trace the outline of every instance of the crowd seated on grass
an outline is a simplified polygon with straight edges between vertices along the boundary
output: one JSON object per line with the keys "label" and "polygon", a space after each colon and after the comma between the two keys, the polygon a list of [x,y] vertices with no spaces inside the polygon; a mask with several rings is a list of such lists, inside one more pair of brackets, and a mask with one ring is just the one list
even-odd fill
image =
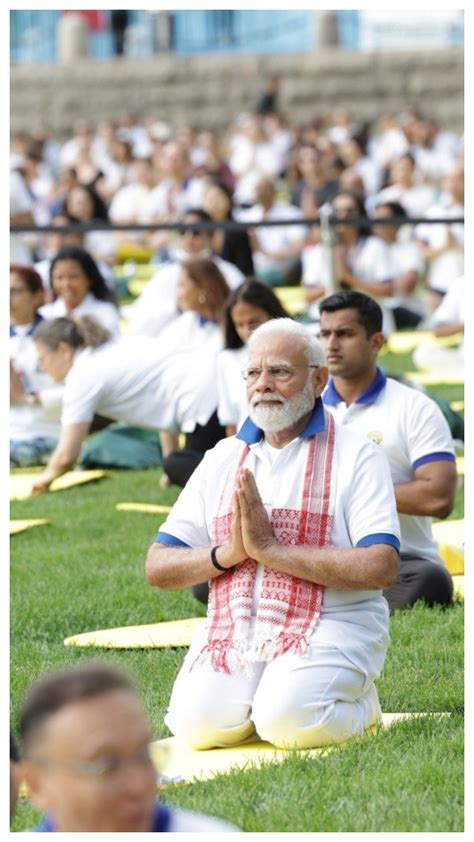
{"label": "crowd seated on grass", "polygon": [[[202,312],[198,294],[193,315],[178,293],[179,278],[195,283],[185,264],[196,259],[213,261],[233,294],[254,270],[266,284],[297,284],[306,297],[306,309],[298,316],[319,331],[319,303],[328,292],[331,279],[329,250],[318,223],[327,211],[341,218],[335,227],[335,280],[338,287],[360,291],[377,298],[383,310],[385,336],[395,328],[433,326],[435,332],[445,331],[443,309],[428,322],[433,303],[452,301],[463,266],[463,224],[386,224],[386,219],[424,212],[429,217],[461,217],[464,212],[463,138],[438,126],[429,118],[412,109],[401,115],[382,115],[371,126],[344,112],[311,119],[304,125],[290,125],[281,114],[242,114],[220,134],[166,124],[155,115],[144,121],[137,114],[116,120],[103,119],[97,127],[83,120],[75,126],[73,136],[62,144],[46,135],[36,138],[32,163],[29,135],[13,136],[11,167],[11,218],[14,223],[41,218],[42,222],[149,221],[197,225],[183,232],[103,232],[13,236],[12,241],[50,282],[40,313],[49,319],[93,314],[118,338],[156,340],[156,354],[168,353],[168,382],[186,368],[185,407],[201,404],[202,413],[175,412],[177,396],[152,419],[148,410],[149,393],[143,393],[144,410],[123,413],[113,399],[107,407],[112,418],[166,432],[162,440],[166,477],[182,486],[208,446],[225,434],[222,427],[239,425],[244,405],[236,398],[240,415],[224,423],[217,415],[217,377],[210,383],[223,337],[217,312]],[[183,473],[176,473],[166,460],[177,457],[177,433],[185,433],[187,455],[194,454]],[[127,291],[120,312],[114,302],[114,289],[122,291],[133,275],[143,279],[141,293],[131,302]],[[250,222],[285,218],[311,218],[315,225],[251,228]],[[249,230],[197,231],[202,222],[224,223],[233,219],[248,221]],[[99,413],[103,402],[94,389],[93,405],[85,398],[82,439],[89,429],[91,408]],[[102,353],[119,367],[121,342],[106,341]],[[74,350],[70,368],[92,356],[97,352]],[[60,467],[72,465],[80,436]],[[26,402],[20,379],[13,374],[14,391]],[[205,370],[195,366],[199,354],[211,361]],[[226,360],[245,354],[244,348],[232,347]],[[446,365],[456,357],[454,349],[437,349],[445,352]],[[212,351],[204,340],[209,332],[217,342]],[[61,369],[67,385],[76,378]],[[212,424],[211,440],[203,429]]]}

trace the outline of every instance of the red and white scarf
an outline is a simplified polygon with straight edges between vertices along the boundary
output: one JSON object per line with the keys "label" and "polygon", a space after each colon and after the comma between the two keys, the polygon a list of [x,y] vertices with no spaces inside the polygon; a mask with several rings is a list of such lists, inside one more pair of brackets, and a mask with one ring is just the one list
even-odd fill
{"label": "red and white scarf", "polygon": [[[231,666],[243,667],[250,661],[270,661],[288,651],[303,654],[308,650],[311,634],[318,625],[325,587],[265,566],[262,581],[253,637],[249,640],[251,613],[257,564],[255,560],[249,558],[211,581],[208,608],[207,641],[194,663],[198,663],[209,657],[215,671],[232,672]],[[332,416],[325,410],[325,430],[311,437],[309,443],[300,509],[286,508],[273,508],[270,519],[275,538],[280,545],[328,547],[334,516],[334,458],[335,426]],[[244,463],[249,453],[249,447],[245,444],[235,470],[231,468],[226,479],[211,533],[213,545],[222,545],[229,540],[232,518],[232,499],[237,471]]]}

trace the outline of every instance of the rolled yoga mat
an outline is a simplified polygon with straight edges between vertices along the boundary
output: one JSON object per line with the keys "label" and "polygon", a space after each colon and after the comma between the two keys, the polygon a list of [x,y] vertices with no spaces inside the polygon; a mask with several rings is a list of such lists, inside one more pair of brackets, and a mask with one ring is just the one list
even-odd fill
{"label": "rolled yoga mat", "polygon": [[69,637],[64,640],[64,645],[69,646],[112,649],[159,648],[188,647],[199,629],[204,625],[205,617],[197,617],[145,625],[124,627],[88,632]]}
{"label": "rolled yoga mat", "polygon": [[[49,489],[52,492],[65,490],[73,487],[101,479],[109,475],[106,471],[100,470],[87,470],[85,471],[70,471],[53,481]],[[26,474],[10,474],[10,500],[22,500],[30,498],[33,485],[40,474],[28,473]]]}
{"label": "rolled yoga mat", "polygon": [[17,519],[13,520],[10,520],[10,536],[12,536],[28,530],[38,526],[47,525],[51,523],[51,521],[47,519]]}

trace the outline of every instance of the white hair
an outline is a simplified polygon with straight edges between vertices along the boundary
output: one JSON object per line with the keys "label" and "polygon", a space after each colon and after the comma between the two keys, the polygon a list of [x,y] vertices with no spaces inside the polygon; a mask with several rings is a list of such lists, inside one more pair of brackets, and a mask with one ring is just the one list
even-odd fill
{"label": "white hair", "polygon": [[249,352],[256,342],[268,335],[278,334],[285,334],[289,335],[289,344],[291,344],[291,336],[298,336],[303,340],[305,345],[304,350],[305,355],[310,365],[325,366],[325,358],[323,349],[319,341],[309,330],[306,326],[289,318],[279,318],[269,320],[261,325],[253,331],[248,341]]}

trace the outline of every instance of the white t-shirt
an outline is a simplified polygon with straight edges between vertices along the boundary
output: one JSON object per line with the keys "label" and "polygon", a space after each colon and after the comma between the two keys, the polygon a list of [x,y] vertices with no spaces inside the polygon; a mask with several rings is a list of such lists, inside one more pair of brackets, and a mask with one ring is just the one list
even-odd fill
{"label": "white t-shirt", "polygon": [[41,405],[11,405],[10,410],[10,439],[30,440],[39,437],[47,437],[58,438],[60,430],[60,420],[62,397],[64,389],[62,385],[55,384],[51,377],[41,370],[39,363],[35,344],[31,334],[33,325],[23,325],[10,329],[9,349],[11,359],[17,372],[21,374],[24,386],[27,392],[39,393],[41,401]]}
{"label": "white t-shirt", "polygon": [[[330,410],[338,423],[376,442],[389,460],[393,484],[413,481],[415,468],[431,461],[446,460],[455,461],[451,434],[446,420],[434,401],[416,389],[386,377],[378,370],[376,377],[364,394],[354,403],[347,406],[338,394],[331,378],[323,396],[326,408]],[[431,516],[399,514],[401,537],[401,552],[415,557],[441,562],[431,530]]]}
{"label": "white t-shirt", "polygon": [[[429,262],[427,278],[427,285],[431,288],[445,292],[449,286],[450,282],[464,273],[464,251],[450,248]],[[414,235],[417,239],[427,242],[431,248],[436,249],[442,248],[448,244],[448,230],[459,245],[464,247],[464,224],[460,223],[448,224],[441,223],[427,224],[422,223],[416,226]],[[426,211],[426,218],[453,218],[464,217],[464,205],[454,205],[448,198]]]}
{"label": "white t-shirt", "polygon": [[247,345],[237,349],[223,349],[217,359],[218,416],[221,426],[236,425],[238,429],[244,422],[248,414],[248,405],[246,387],[242,372],[247,365],[248,353]]}
{"label": "white t-shirt", "polygon": [[[178,280],[183,266],[181,261],[172,261],[157,269],[139,297],[132,304],[122,308],[123,315],[129,320],[131,333],[137,335],[158,336],[163,328],[180,314],[176,302]],[[221,271],[230,289],[236,289],[245,279],[243,273],[235,266],[213,254],[211,258]]]}
{"label": "white t-shirt", "polygon": [[[391,277],[391,268],[388,250],[385,243],[379,237],[369,236],[367,237],[360,237],[356,245],[349,249],[348,256],[348,265],[351,273],[365,281],[378,282],[388,281]],[[324,244],[318,244],[314,246],[305,248],[302,253],[302,282],[304,286],[319,286],[328,287],[330,279],[330,251]],[[314,320],[319,321],[319,303],[315,300],[308,309],[309,314]],[[393,328],[393,324],[387,320],[387,311],[384,311],[384,317],[387,322],[384,326],[385,331],[390,332]]]}
{"label": "white t-shirt", "polygon": [[185,311],[166,325],[155,340],[157,344],[166,354],[171,355],[175,353],[185,353],[192,354],[196,351],[205,351],[217,357],[223,346],[223,332],[221,326],[214,322],[205,320],[193,311]]}
{"label": "white t-shirt", "polygon": [[[94,317],[101,325],[107,329],[114,335],[119,335],[119,313],[117,308],[111,303],[97,299],[89,292],[83,300],[72,312],[71,317],[75,319],[84,315],[89,315]],[[54,301],[41,307],[39,311],[44,319],[53,319],[68,316],[64,302],[62,298],[58,298]]]}
{"label": "white t-shirt", "polygon": [[[337,426],[335,448],[334,519],[330,542],[331,547],[349,547],[385,543],[399,547],[399,527],[388,463],[379,449],[356,433]],[[317,639],[342,649],[360,670],[373,677],[380,672],[388,643],[388,608],[380,590],[354,591],[325,588],[320,622],[314,634]],[[157,536],[160,543],[193,547],[210,546],[213,520],[229,471],[235,470],[244,442],[235,436],[223,440],[207,452],[181,493]],[[264,438],[255,439],[262,433],[248,420],[238,435],[249,443],[250,451],[245,464],[253,473],[267,513],[273,508],[300,508],[310,436],[321,429],[322,408],[318,400],[311,419],[302,435],[291,442],[274,458],[270,458]],[[254,591],[254,608],[259,599],[259,584],[263,567],[259,564]]]}
{"label": "white t-shirt", "polygon": [[376,207],[387,202],[399,202],[405,210],[409,217],[416,218],[422,218],[435,201],[437,192],[435,188],[431,186],[422,184],[414,185],[403,190],[399,185],[390,185],[366,200],[366,208],[370,215]]}
{"label": "white t-shirt", "polygon": [[85,349],[76,353],[73,366],[66,378],[61,422],[63,426],[92,420],[94,413],[99,413],[114,420],[149,429],[192,432],[197,424],[205,425],[217,406],[217,392],[215,370],[215,355],[206,351],[195,351],[191,356],[188,350],[170,353],[155,338],[127,336],[109,342],[96,349]]}
{"label": "white t-shirt", "polygon": [[[391,274],[389,278],[394,279],[405,273],[413,271],[418,273],[421,279],[424,268],[424,261],[420,250],[416,242],[396,241],[392,244],[385,243],[388,253]],[[416,290],[411,294],[397,294],[383,300],[383,304],[387,307],[391,308],[398,307],[404,307],[418,314],[424,318],[427,314],[426,306],[422,298],[418,296]]]}
{"label": "white t-shirt", "polygon": [[[294,225],[286,227],[261,227],[255,228],[255,233],[258,244],[263,251],[256,251],[253,255],[254,264],[256,269],[262,271],[284,267],[288,259],[275,259],[264,252],[271,253],[286,248],[296,242],[304,239],[306,232],[306,226]],[[239,212],[235,217],[240,221],[252,222],[267,219],[271,221],[290,219],[303,219],[304,215],[300,209],[286,202],[275,202],[267,213],[262,206],[258,204],[247,210]]]}
{"label": "white t-shirt", "polygon": [[151,219],[149,208],[151,189],[142,184],[132,183],[124,186],[119,189],[114,196],[110,204],[108,214],[111,222],[117,224],[148,224]]}
{"label": "white t-shirt", "polygon": [[205,184],[203,179],[192,177],[184,181],[180,189],[176,193],[174,183],[169,179],[164,179],[150,192],[148,203],[148,214],[151,220],[165,220],[171,217],[175,219],[180,218],[187,210],[202,207]]}

